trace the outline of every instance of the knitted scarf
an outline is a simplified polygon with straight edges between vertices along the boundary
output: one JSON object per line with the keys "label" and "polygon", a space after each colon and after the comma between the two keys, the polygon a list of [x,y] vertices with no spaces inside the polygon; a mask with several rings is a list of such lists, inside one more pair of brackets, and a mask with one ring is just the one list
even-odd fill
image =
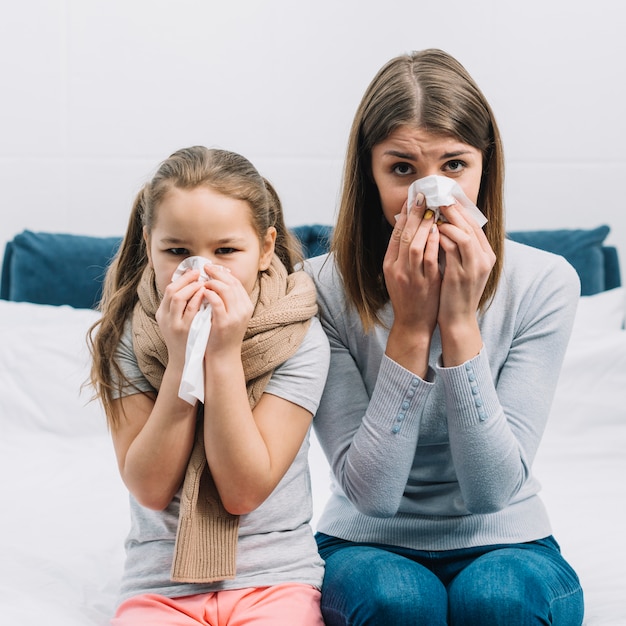
{"label": "knitted scarf", "polygon": [[[253,409],[260,398],[275,368],[295,354],[307,331],[311,318],[317,313],[316,294],[313,283],[303,271],[288,274],[282,263],[275,254],[269,269],[261,274],[250,297],[255,307],[242,344],[242,360],[250,405]],[[187,468],[181,493],[179,519],[171,577],[176,582],[211,582],[235,578],[239,518],[225,511],[208,467],[203,441],[202,410],[199,410],[197,434]],[[138,288],[139,299],[134,309],[132,323],[133,345],[141,371],[155,389],[159,389],[168,358],[166,346],[155,318],[155,314],[161,299],[155,283],[153,270],[146,266]]]}

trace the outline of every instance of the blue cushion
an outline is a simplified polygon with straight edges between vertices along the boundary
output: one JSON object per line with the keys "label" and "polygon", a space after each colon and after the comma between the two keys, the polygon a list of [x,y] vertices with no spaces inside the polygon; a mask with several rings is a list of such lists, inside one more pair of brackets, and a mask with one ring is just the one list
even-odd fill
{"label": "blue cushion", "polygon": [[[94,308],[99,301],[106,268],[121,243],[121,237],[101,237],[26,231],[17,235],[6,245],[0,288],[0,299],[58,305],[67,304],[77,308]],[[609,232],[609,226],[601,226],[595,229],[583,230],[519,231],[508,233],[511,239],[564,256],[574,267],[580,276],[583,295],[589,295],[621,285],[617,249],[601,245]],[[305,256],[310,257],[327,252],[333,228],[328,225],[313,224],[291,228],[302,243]]]}
{"label": "blue cushion", "polygon": [[106,268],[117,250],[121,241],[121,237],[96,237],[76,235],[35,232],[26,230],[16,236],[6,247],[3,265],[1,298],[14,301],[57,305],[68,304],[76,308],[94,308],[99,301]]}
{"label": "blue cushion", "polygon": [[569,229],[538,231],[520,231],[508,233],[508,237],[515,241],[558,254],[566,258],[578,273],[581,281],[581,295],[592,295],[606,290],[605,256],[603,249],[603,243],[610,231],[609,226],[603,225],[593,229]]}
{"label": "blue cushion", "polygon": [[291,230],[301,242],[305,258],[309,258],[323,254],[328,252],[330,241],[332,235],[333,227],[328,225],[313,224],[293,227]]}
{"label": "blue cushion", "polygon": [[[115,254],[121,242],[121,237],[103,237],[37,232],[25,230],[7,244],[2,268],[2,280],[0,290],[0,299],[56,305],[67,304],[76,308],[95,308],[100,300],[103,282],[107,266]],[[291,230],[301,242],[305,257],[317,256],[327,251],[332,230],[331,226],[315,224],[295,227]]]}

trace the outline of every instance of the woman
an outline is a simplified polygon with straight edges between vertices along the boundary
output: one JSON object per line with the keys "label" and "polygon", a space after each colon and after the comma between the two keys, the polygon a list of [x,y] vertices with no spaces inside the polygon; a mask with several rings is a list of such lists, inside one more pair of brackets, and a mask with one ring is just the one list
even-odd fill
{"label": "woman", "polygon": [[[555,624],[571,626],[582,622],[583,598],[577,576],[561,555],[539,496],[532,465],[546,422],[576,308],[580,282],[563,258],[504,240],[503,157],[500,137],[491,108],[466,70],[452,56],[434,49],[393,58],[376,75],[362,99],[350,133],[341,204],[330,256],[314,259],[306,266],[316,282],[322,321],[331,344],[331,363],[326,387],[313,424],[333,470],[334,491],[318,525],[318,545],[326,566],[321,606],[326,625]],[[422,192],[408,205],[409,186],[432,175],[448,178],[457,195],[438,206],[429,207]],[[488,220],[483,230],[460,197],[476,205]]]}

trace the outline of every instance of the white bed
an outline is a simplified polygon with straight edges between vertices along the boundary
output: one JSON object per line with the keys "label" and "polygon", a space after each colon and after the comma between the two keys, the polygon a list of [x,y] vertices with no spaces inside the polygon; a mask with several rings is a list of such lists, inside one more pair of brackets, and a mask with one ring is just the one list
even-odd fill
{"label": "white bed", "polygon": [[[123,543],[128,527],[127,494],[118,474],[110,440],[99,405],[89,401],[89,390],[79,390],[88,373],[88,357],[84,339],[87,328],[98,316],[93,310],[0,300],[0,503],[0,624],[8,626],[86,626],[107,624],[113,610],[123,561]],[[626,498],[626,332],[622,329],[624,317],[624,287],[582,298],[544,441],[534,469],[544,486],[543,495],[564,553],[579,572],[586,595],[586,625],[626,625],[626,537],[622,530]],[[316,518],[326,497],[327,466],[314,441],[311,453]]]}

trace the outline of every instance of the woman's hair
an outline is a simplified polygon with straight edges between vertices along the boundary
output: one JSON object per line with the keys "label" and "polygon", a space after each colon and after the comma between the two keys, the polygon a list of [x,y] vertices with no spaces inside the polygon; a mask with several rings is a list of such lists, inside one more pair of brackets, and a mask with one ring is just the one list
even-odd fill
{"label": "woman's hair", "polygon": [[400,126],[406,125],[456,139],[480,150],[483,158],[483,169],[477,204],[488,219],[484,231],[497,259],[481,298],[481,309],[493,295],[502,269],[502,255],[504,243],[504,211],[503,207],[504,163],[501,139],[492,110],[479,88],[461,64],[442,50],[429,49],[396,57],[383,66],[369,85],[357,110],[350,133],[345,164],[341,201],[332,246],[345,287],[349,303],[355,307],[366,329],[380,321],[379,312],[389,299],[382,270],[383,260],[392,229],[384,217],[378,191],[372,175],[372,149]]}
{"label": "woman's hair", "polygon": [[196,146],[179,150],[161,163],[153,177],[138,193],[133,204],[126,232],[119,249],[107,271],[99,308],[103,315],[89,331],[88,342],[93,356],[91,382],[103,404],[110,426],[118,422],[112,408],[112,401],[128,381],[113,356],[124,331],[125,322],[131,315],[138,299],[137,288],[148,261],[144,232],[150,235],[161,203],[171,189],[191,190],[205,186],[223,195],[248,203],[253,224],[261,242],[271,226],[276,228],[275,252],[290,273],[294,271],[294,266],[302,260],[301,245],[285,226],[281,203],[275,189],[244,156],[228,151]]}

